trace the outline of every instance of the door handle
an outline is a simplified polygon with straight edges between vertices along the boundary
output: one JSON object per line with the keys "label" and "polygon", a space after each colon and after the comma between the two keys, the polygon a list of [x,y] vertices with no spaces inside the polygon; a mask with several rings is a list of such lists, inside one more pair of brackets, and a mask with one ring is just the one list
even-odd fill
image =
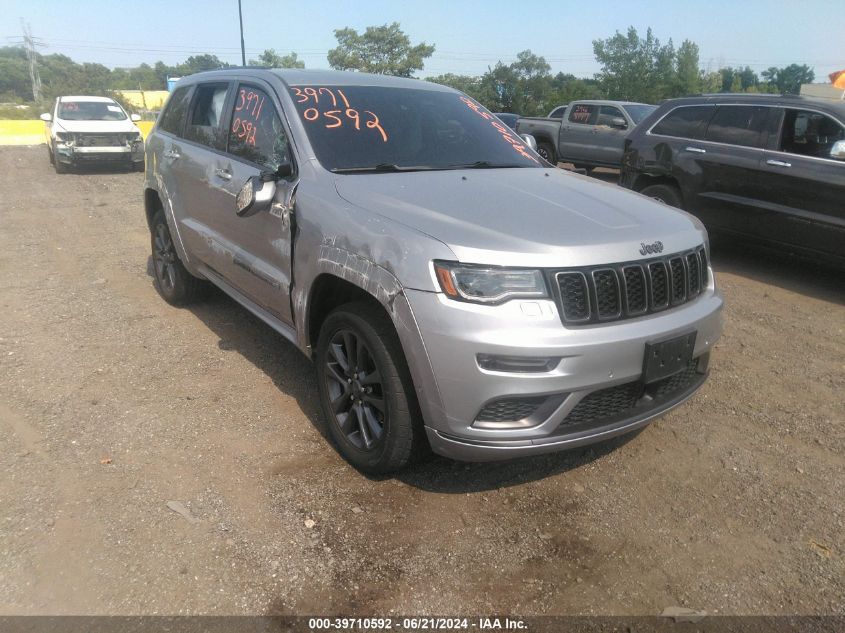
{"label": "door handle", "polygon": [[703,154],[707,153],[705,149],[692,146],[686,146],[685,150],[690,152]]}
{"label": "door handle", "polygon": [[168,150],[163,153],[163,157],[168,159],[175,160],[179,158],[180,157],[180,153],[178,151],[174,150]]}
{"label": "door handle", "polygon": [[772,159],[765,161],[768,165],[787,168],[791,167],[791,163],[773,159]]}
{"label": "door handle", "polygon": [[232,173],[224,169],[215,169],[215,175],[220,178],[228,181],[232,179]]}

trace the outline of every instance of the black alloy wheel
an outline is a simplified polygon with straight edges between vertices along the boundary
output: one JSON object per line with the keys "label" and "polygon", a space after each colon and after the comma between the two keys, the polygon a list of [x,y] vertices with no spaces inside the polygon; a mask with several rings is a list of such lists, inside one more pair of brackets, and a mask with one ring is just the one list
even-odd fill
{"label": "black alloy wheel", "polygon": [[329,343],[328,356],[324,363],[324,368],[334,421],[348,441],[359,450],[370,451],[378,449],[384,438],[387,410],[381,376],[373,355],[362,336],[350,329],[342,329],[335,332]]}
{"label": "black alloy wheel", "polygon": [[392,322],[383,308],[370,300],[341,305],[327,316],[321,326],[314,360],[322,413],[327,425],[328,432],[341,455],[361,472],[380,474],[400,470],[425,453],[426,442],[419,406],[402,347]]}
{"label": "black alloy wheel", "polygon": [[151,224],[151,244],[153,271],[156,289],[165,300],[172,305],[180,306],[189,304],[203,297],[208,288],[207,282],[192,275],[184,266],[179,258],[163,212],[159,210],[154,215]]}

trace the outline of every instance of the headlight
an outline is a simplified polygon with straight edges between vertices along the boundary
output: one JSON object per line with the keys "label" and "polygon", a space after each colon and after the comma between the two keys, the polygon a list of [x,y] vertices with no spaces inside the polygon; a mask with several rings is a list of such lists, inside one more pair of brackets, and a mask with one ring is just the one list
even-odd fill
{"label": "headlight", "polygon": [[74,137],[72,133],[61,132],[57,132],[56,135],[57,140],[62,143],[69,144],[73,143]]}
{"label": "headlight", "polygon": [[137,142],[141,140],[142,136],[139,132],[132,132],[127,135],[127,140],[131,143]]}
{"label": "headlight", "polygon": [[514,298],[542,298],[549,297],[541,270],[504,268],[449,262],[435,262],[434,265],[437,278],[443,292],[452,299],[485,304],[498,304]]}

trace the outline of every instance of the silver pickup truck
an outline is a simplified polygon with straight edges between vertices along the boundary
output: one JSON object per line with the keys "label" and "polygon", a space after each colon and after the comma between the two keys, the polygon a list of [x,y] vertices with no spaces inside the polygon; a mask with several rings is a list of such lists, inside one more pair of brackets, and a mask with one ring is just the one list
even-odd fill
{"label": "silver pickup truck", "polygon": [[417,80],[358,73],[301,70],[227,69],[181,78],[148,139],[144,197],[156,287],[166,302],[181,306],[200,298],[202,287],[213,283],[314,360],[321,421],[343,455],[363,472],[384,472],[404,467],[422,448],[461,460],[502,459],[562,450],[632,431],[689,398],[707,378],[709,353],[720,334],[722,301],[709,268],[706,231],[695,217],[638,194],[548,166],[515,133],[476,101],[450,88]]}
{"label": "silver pickup truck", "polygon": [[[553,164],[560,162],[571,162],[578,168],[590,169],[599,166],[618,168],[621,164],[625,138],[630,130],[654,110],[656,106],[639,103],[615,101],[591,100],[573,102],[566,107],[563,117],[545,118],[524,117],[518,120],[517,129],[519,133],[532,135],[536,139],[538,154]],[[555,108],[552,114],[559,113],[560,108]]]}

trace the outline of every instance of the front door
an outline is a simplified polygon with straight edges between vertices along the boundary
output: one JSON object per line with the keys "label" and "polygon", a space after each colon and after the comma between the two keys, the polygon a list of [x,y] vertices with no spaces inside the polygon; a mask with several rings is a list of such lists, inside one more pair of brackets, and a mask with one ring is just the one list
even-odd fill
{"label": "front door", "polygon": [[599,107],[593,104],[573,104],[561,125],[558,144],[559,160],[575,163],[585,162],[590,163],[594,161],[595,130]]}
{"label": "front door", "polygon": [[224,270],[218,271],[240,292],[285,322],[292,323],[290,300],[293,213],[283,208],[286,201],[292,202],[297,180],[295,164],[293,176],[277,182],[277,201],[269,212],[261,212],[248,217],[237,217],[235,198],[248,179],[265,171],[273,172],[283,163],[293,163],[288,131],[282,123],[281,110],[272,88],[262,82],[238,84],[227,118],[227,153],[216,157],[214,170],[217,177],[214,183],[219,201],[219,232],[222,240],[231,251]]}
{"label": "front door", "polygon": [[762,195],[766,213],[757,226],[757,231],[767,239],[829,254],[845,256],[845,162],[833,159],[829,154],[835,141],[845,140],[845,127],[829,115],[816,111],[786,108],[780,133],[762,155],[760,168],[767,180]]}
{"label": "front door", "polygon": [[[631,124],[621,110],[614,106],[600,104],[595,133],[596,160],[609,165],[621,165],[624,143]],[[622,119],[625,123],[623,127],[614,126],[614,120]]]}

